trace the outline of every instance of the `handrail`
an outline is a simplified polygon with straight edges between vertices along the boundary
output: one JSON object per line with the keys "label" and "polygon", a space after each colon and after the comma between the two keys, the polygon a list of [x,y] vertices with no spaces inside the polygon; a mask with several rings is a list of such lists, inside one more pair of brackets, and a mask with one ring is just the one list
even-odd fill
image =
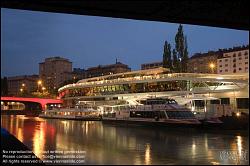
{"label": "handrail", "polygon": [[[153,105],[129,105],[125,106],[127,105],[111,106],[105,106],[105,108],[114,108],[108,111],[115,111],[113,110],[120,111],[128,110],[133,111],[146,111],[155,110],[153,111],[158,110],[179,110],[188,109],[184,107],[179,105],[173,104],[157,104]],[[107,111],[106,109],[105,111]]]}
{"label": "handrail", "polygon": [[232,80],[230,79],[238,80],[242,80],[244,81],[249,79],[248,75],[243,74],[239,74],[235,75],[235,74],[228,75],[210,74],[192,73],[172,73],[168,74],[155,75],[145,76],[139,76],[123,78],[120,78],[109,80],[94,81],[88,82],[82,82],[75,84],[76,83],[66,85],[58,89],[59,92],[67,88],[75,87],[79,87],[84,86],[93,85],[112,84],[121,82],[132,81],[141,81],[157,79],[163,79],[172,78],[170,79],[179,78],[183,78],[183,80],[189,79],[191,78],[202,79],[206,79],[225,80]]}

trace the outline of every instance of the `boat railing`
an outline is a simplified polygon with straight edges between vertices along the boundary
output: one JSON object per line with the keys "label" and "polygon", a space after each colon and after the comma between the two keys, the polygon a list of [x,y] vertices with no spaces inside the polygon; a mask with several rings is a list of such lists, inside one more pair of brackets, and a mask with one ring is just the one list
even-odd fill
{"label": "boat railing", "polygon": [[153,105],[129,105],[126,107],[121,107],[116,110],[121,110],[121,111],[125,110],[136,111],[145,111],[160,110],[182,110],[187,108],[183,107],[182,107],[178,105],[174,104],[157,104]]}
{"label": "boat railing", "polygon": [[93,107],[82,107],[80,108],[54,108],[50,110],[45,110],[48,112],[96,112],[98,111],[97,108]]}

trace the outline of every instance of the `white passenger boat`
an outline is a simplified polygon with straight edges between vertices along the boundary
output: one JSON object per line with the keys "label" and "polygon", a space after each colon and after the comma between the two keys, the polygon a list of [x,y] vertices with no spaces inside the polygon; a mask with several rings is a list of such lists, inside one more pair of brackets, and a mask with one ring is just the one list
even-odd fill
{"label": "white passenger boat", "polygon": [[107,106],[103,106],[102,109],[103,114],[102,119],[104,121],[115,122],[136,123],[147,123],[160,125],[179,126],[190,126],[202,124],[199,121],[190,110],[177,104],[176,100],[165,98],[152,98],[150,99],[140,100],[138,105],[131,105],[127,104],[123,105]]}
{"label": "white passenger boat", "polygon": [[198,96],[200,97],[193,97],[185,99],[183,100],[187,100],[189,104],[188,105],[187,107],[191,109],[192,113],[203,123],[208,125],[209,124],[220,124],[224,123],[219,119],[223,116],[232,116],[232,113],[233,111],[231,106],[227,104],[221,104],[221,102],[219,98],[211,97],[204,97]]}
{"label": "white passenger boat", "polygon": [[101,119],[101,115],[99,109],[98,111],[97,107],[92,106],[80,107],[78,106],[74,108],[60,108],[56,107],[45,110],[42,114],[39,115],[39,117],[44,118],[64,119],[81,120],[99,120]]}

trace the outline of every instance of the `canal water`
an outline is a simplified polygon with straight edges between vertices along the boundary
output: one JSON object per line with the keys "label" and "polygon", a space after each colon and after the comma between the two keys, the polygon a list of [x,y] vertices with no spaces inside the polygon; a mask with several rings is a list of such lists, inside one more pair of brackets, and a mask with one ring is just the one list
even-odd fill
{"label": "canal water", "polygon": [[78,121],[70,120],[44,119],[36,117],[14,116],[9,116],[5,115],[1,117],[1,125],[26,145],[39,157],[43,159],[44,155],[44,151],[50,150],[67,151],[85,151],[85,164],[180,164],[184,165],[193,164],[245,164],[249,164],[248,151],[249,146],[248,141],[248,132],[230,131],[219,131],[187,130],[150,127],[128,126],[120,126],[108,124],[104,124],[100,121]]}

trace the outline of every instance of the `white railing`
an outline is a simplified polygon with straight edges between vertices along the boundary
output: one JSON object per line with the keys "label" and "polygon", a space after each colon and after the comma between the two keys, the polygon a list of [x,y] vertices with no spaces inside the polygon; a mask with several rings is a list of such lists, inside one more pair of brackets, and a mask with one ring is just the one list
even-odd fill
{"label": "white railing", "polygon": [[187,108],[174,104],[165,104],[167,105],[160,104],[156,104],[154,105],[134,105],[130,106],[132,105],[122,106],[107,106],[105,107],[109,109],[105,109],[104,107],[104,111],[109,111],[107,112],[114,111],[129,111],[127,110],[134,111],[150,111],[155,110],[153,111],[158,110],[178,110],[176,111],[181,110],[188,110]]}
{"label": "white railing", "polygon": [[182,78],[182,80],[187,80],[192,78],[199,79],[205,79],[224,80],[231,80],[229,81],[236,80],[248,80],[248,75],[227,75],[211,74],[207,74],[189,73],[173,73],[169,74],[160,74],[145,76],[137,76],[124,78],[120,78],[109,80],[94,81],[88,82],[82,82],[75,84],[70,84],[62,87],[58,90],[59,92],[65,89],[75,87],[80,87],[92,85],[108,84],[112,84],[124,82],[139,81],[151,80],[166,79],[173,79]]}

